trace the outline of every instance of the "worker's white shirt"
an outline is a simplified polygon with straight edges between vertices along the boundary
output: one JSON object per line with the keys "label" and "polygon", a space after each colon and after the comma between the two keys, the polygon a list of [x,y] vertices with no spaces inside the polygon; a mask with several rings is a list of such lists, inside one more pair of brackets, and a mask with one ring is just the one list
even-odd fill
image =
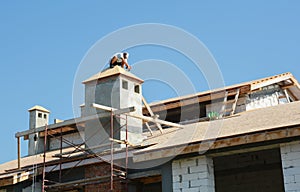
{"label": "worker's white shirt", "polygon": [[124,59],[123,54],[124,53],[117,53],[112,56],[115,57],[116,55],[117,59],[117,63],[118,61],[119,63],[123,61],[122,60],[123,58],[126,62],[127,59]]}

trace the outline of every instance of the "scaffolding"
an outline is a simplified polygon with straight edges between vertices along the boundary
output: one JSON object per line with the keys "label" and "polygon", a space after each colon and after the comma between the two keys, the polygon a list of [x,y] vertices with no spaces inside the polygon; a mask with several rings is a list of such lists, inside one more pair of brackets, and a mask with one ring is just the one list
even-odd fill
{"label": "scaffolding", "polygon": [[[142,120],[152,135],[152,131],[150,126],[147,124],[151,122],[158,129],[161,134],[163,133],[162,125],[181,128],[184,126],[178,124],[158,119],[158,115],[154,115],[144,98],[141,98],[151,117],[137,114],[131,112],[135,111],[135,107],[131,107],[122,109],[117,109],[93,103],[91,107],[106,111],[106,113],[80,118],[81,123],[91,120],[99,120],[104,117],[110,117],[108,121],[102,126],[104,127],[108,126],[110,122],[109,131],[109,142],[105,143],[100,143],[99,145],[87,148],[84,144],[91,138],[85,138],[85,141],[79,144],[76,144],[63,137],[63,133],[70,131],[69,129],[63,130],[63,126],[58,126],[54,128],[47,125],[43,128],[39,128],[33,131],[29,131],[22,134],[18,134],[17,138],[18,146],[18,169],[21,169],[20,144],[20,136],[28,137],[31,134],[36,134],[36,132],[44,133],[45,134],[40,136],[44,137],[43,163],[36,167],[37,171],[34,175],[42,175],[42,192],[53,191],[66,191],[66,189],[75,189],[75,187],[81,187],[94,184],[109,183],[110,192],[114,192],[114,182],[121,181],[125,189],[121,191],[128,191],[128,167],[129,149],[133,146],[128,140],[128,117]],[[96,176],[87,179],[85,174],[83,179],[75,179],[71,181],[64,181],[64,177],[74,168],[85,165],[80,163],[88,159],[92,159],[109,164],[110,166],[110,175]],[[52,138],[59,140],[60,145],[59,148],[59,153],[52,156],[59,159],[51,161],[46,161],[47,153],[47,139]],[[122,146],[118,152],[118,153],[122,154],[122,160],[125,161],[124,166],[115,161],[115,151],[116,149],[115,144]],[[121,130],[121,129],[125,128],[125,139],[121,140],[114,137],[114,133]],[[99,149],[102,147],[108,147],[110,150],[100,153],[94,153],[91,151],[95,148]],[[48,175],[54,171],[58,171],[58,179],[54,180],[49,179]],[[114,125],[114,119],[122,119],[124,123],[122,126],[120,123],[117,129]],[[71,147],[67,149],[73,148],[71,151],[63,151],[63,143]],[[64,165],[68,163],[73,163],[71,167],[69,166],[64,167]],[[109,156],[111,158],[103,158]],[[63,170],[68,170],[63,173]]]}
{"label": "scaffolding", "polygon": [[[129,190],[128,189],[128,181],[127,177],[128,167],[128,156],[129,146],[131,145],[128,141],[128,118],[126,114],[114,113],[112,109],[110,112],[110,132],[109,139],[110,143],[103,144],[96,147],[102,147],[110,144],[110,161],[101,157],[101,155],[92,153],[91,150],[83,148],[81,147],[85,144],[83,143],[76,145],[70,141],[63,137],[62,128],[60,128],[60,131],[52,131],[52,133],[48,133],[48,125],[45,126],[44,135],[44,151],[43,155],[42,188],[42,192],[46,192],[48,188],[52,191],[63,191],[64,187],[73,186],[73,185],[80,186],[100,183],[105,182],[110,182],[110,191],[113,192],[114,190],[114,181],[120,180],[124,181],[125,185],[125,191]],[[73,153],[81,152],[87,155],[87,156],[79,160],[69,171],[74,168],[78,166],[85,158],[96,158],[103,163],[103,161],[110,164],[110,175],[91,178],[86,179],[86,178],[77,181],[67,182],[62,182],[62,163],[67,162]],[[48,164],[46,161],[47,149],[47,137],[52,137],[60,140],[60,154],[55,156],[60,158],[57,163],[50,171],[46,171],[47,167],[52,165],[53,163]],[[114,161],[114,149],[115,143],[117,143],[125,146],[125,167],[121,166]],[[52,181],[46,178],[48,174],[58,167],[59,172],[59,176],[58,181]],[[114,138],[114,133],[125,126],[125,140],[119,140]],[[114,124],[114,117],[125,120],[125,124],[115,129]],[[63,153],[63,143],[65,143],[71,147],[75,147],[73,151],[67,153]],[[61,136],[58,138],[55,136],[59,134]],[[62,156],[68,154],[67,158]]]}

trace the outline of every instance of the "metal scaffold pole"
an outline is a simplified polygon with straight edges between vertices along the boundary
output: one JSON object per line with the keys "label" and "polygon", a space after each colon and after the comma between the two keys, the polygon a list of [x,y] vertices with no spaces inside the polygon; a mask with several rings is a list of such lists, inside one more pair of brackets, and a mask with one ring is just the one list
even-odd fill
{"label": "metal scaffold pole", "polygon": [[113,192],[113,188],[114,172],[114,165],[113,167],[114,162],[113,157],[114,159],[113,155],[113,151],[114,143],[113,139],[114,137],[113,130],[114,132],[113,127],[113,112],[111,109],[110,121],[111,125],[110,126],[110,138],[112,138],[111,143],[111,170],[110,191]]}
{"label": "metal scaffold pole", "polygon": [[45,127],[44,140],[44,147],[43,162],[43,171],[42,186],[42,192],[45,192],[45,177],[46,173],[45,170],[46,166],[45,168],[46,162],[46,155],[47,145],[46,147],[47,143],[47,132],[48,126],[47,123]]}
{"label": "metal scaffold pole", "polygon": [[128,191],[128,181],[127,177],[128,171],[128,117],[126,114],[126,152],[125,167],[125,174],[126,184],[125,188],[126,192]]}

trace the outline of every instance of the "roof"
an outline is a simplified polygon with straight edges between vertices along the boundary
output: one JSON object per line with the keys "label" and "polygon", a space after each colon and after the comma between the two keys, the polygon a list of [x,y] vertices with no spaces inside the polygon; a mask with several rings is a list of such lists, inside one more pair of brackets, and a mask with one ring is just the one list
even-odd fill
{"label": "roof", "polygon": [[143,145],[156,144],[152,146],[139,151],[133,156],[148,156],[144,158],[151,157],[151,152],[161,150],[165,148],[174,148],[181,145],[186,145],[191,143],[228,137],[238,135],[270,130],[275,128],[290,127],[288,126],[300,125],[300,101],[270,107],[262,108],[243,112],[237,115],[220,120],[206,122],[202,122],[186,125],[183,129],[173,128],[167,131],[167,133],[150,138],[144,141]]}
{"label": "roof", "polygon": [[[143,159],[150,160],[157,157],[153,153],[169,148],[176,150],[176,147],[182,145],[186,145],[211,139],[222,139],[228,137],[244,134],[253,134],[258,132],[288,127],[296,125],[299,127],[300,123],[300,101],[281,105],[247,111],[219,120],[207,122],[200,122],[192,124],[184,125],[184,128],[174,128],[164,129],[164,134],[157,134],[145,140],[142,144],[144,146],[150,146],[140,150],[133,154],[133,157],[142,161]],[[298,83],[291,73],[285,73],[283,74],[248,82],[214,90],[199,93],[192,95],[171,99],[159,102],[158,104],[162,104],[170,102],[175,102],[196,96],[203,96],[203,95],[231,89],[241,88],[246,91],[253,91],[265,86],[278,83],[293,93],[295,97],[300,97],[300,88]],[[84,83],[115,75],[122,75],[142,81],[134,75],[120,67],[115,67],[97,74],[85,81]],[[83,124],[88,120],[95,117],[82,117],[80,118],[68,120],[60,123],[49,125],[48,130],[57,129],[60,127],[64,127],[66,132],[71,130],[75,130],[78,123]],[[0,178],[10,177],[20,172],[19,170],[11,170],[17,167],[17,160],[5,163],[0,165]],[[39,164],[42,162],[42,155],[35,156],[25,157],[21,160],[22,167],[26,167],[32,165],[32,163]],[[16,133],[16,137],[24,136],[32,133],[32,130],[27,130],[20,133]],[[28,111],[39,110],[49,112],[48,110],[40,106],[34,106]],[[52,156],[52,152],[46,154],[47,162],[55,160]],[[42,133],[46,127],[41,127],[34,130]],[[10,168],[10,172],[6,170]]]}
{"label": "roof", "polygon": [[[300,86],[298,82],[290,72],[285,73],[260,79],[246,82],[237,84],[216,89],[183,96],[155,102],[149,104],[153,111],[159,111],[161,105],[164,110],[166,110],[175,106],[181,106],[187,103],[191,104],[191,102],[197,102],[194,98],[198,97],[199,98],[198,102],[203,101],[210,100],[214,97],[218,97],[217,93],[223,92],[223,94],[219,94],[219,98],[224,97],[225,91],[232,92],[236,91],[236,89],[240,89],[240,93],[243,94],[260,89],[260,88],[277,83],[279,83],[281,87],[287,89],[296,100],[300,100]],[[178,103],[178,105],[174,105],[174,103]],[[192,100],[189,102],[187,101]]]}
{"label": "roof", "polygon": [[82,82],[85,84],[89,82],[97,80],[106,78],[117,75],[120,75],[128,77],[138,81],[142,83],[144,81],[133,74],[127,71],[123,68],[119,66],[116,66],[112,68],[109,68],[96,74],[84,81]]}
{"label": "roof", "polygon": [[[186,125],[182,128],[173,128],[165,129],[163,134],[156,134],[146,140],[141,144],[147,148],[139,150],[138,149],[130,156],[134,158],[134,161],[144,161],[154,159],[158,156],[154,154],[167,148],[176,152],[176,147],[189,144],[208,140],[221,139],[232,136],[244,134],[253,134],[262,131],[277,129],[281,129],[293,126],[300,126],[300,101],[290,103],[284,104],[271,107],[263,108],[247,111],[241,113],[224,119],[207,122],[202,122]],[[27,178],[32,164],[42,164],[44,155],[40,154],[35,156],[23,157],[21,160],[22,169],[17,171],[17,160],[5,163],[0,165],[0,179],[5,178],[16,177],[21,173],[24,174],[24,180]],[[47,162],[58,159],[53,157],[54,154],[59,154],[59,151],[47,152],[46,159]],[[96,163],[96,161],[86,159],[81,165],[92,163]],[[70,168],[78,161],[70,162],[70,165],[64,165],[64,168]],[[69,149],[63,149],[64,152],[72,151],[73,147]],[[122,158],[126,154],[120,154],[117,158]],[[13,182],[20,182],[20,179],[16,178]]]}
{"label": "roof", "polygon": [[33,106],[32,108],[28,109],[29,112],[32,111],[36,110],[41,111],[48,113],[50,113],[50,111],[43,107],[38,105]]}
{"label": "roof", "polygon": [[[242,83],[214,90],[209,90],[207,91],[181,97],[173,98],[149,104],[153,112],[159,111],[161,107],[165,110],[175,106],[180,106],[191,102],[183,102],[190,99],[192,103],[195,101],[194,97],[202,98],[198,100],[199,102],[205,99],[212,99],[212,94],[213,94],[227,90],[235,90],[239,88],[245,91],[249,91],[257,89],[264,86],[269,85],[276,83],[281,82],[283,86],[287,87],[295,97],[300,99],[300,88],[299,84],[296,80],[291,73],[287,72],[282,74],[256,80]],[[96,79],[108,77],[108,75],[119,74],[124,74],[137,78],[137,77],[118,66],[108,69],[102,72],[95,75],[84,82],[92,81]],[[48,126],[48,129],[63,127],[72,127],[76,128],[76,123],[84,123],[85,118],[79,117],[79,118],[67,120],[61,123],[53,124]],[[33,132],[33,130],[27,130],[19,133],[16,133],[16,137],[23,136],[29,134]],[[44,131],[44,126],[38,129],[34,131]],[[36,107],[40,107],[39,109],[45,109],[40,106],[36,106],[30,109],[31,111]],[[224,97],[224,94],[219,94],[219,96]],[[176,103],[179,105],[174,105]]]}

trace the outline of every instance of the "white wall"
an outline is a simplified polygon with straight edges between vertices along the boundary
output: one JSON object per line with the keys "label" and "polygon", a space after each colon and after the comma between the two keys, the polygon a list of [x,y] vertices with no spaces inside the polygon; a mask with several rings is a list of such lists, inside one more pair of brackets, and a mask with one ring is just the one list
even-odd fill
{"label": "white wall", "polygon": [[284,183],[285,191],[288,192],[300,192],[300,141],[296,141],[298,142],[292,142],[283,144],[282,143],[280,147],[281,151],[282,167],[283,171]]}
{"label": "white wall", "polygon": [[215,192],[214,177],[213,162],[212,158],[205,156],[199,156],[197,157],[189,158],[176,160],[172,162],[173,185],[173,191],[176,192]]}

